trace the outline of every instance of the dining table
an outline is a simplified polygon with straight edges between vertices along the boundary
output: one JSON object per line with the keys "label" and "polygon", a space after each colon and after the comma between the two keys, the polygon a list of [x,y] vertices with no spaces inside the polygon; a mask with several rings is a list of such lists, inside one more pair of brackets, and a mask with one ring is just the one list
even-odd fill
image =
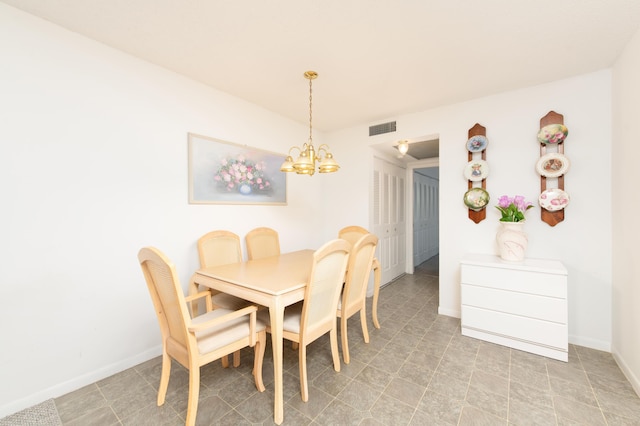
{"label": "dining table", "polygon": [[[284,311],[286,307],[303,300],[313,261],[314,250],[306,249],[254,260],[198,269],[191,278],[190,285],[192,289],[203,286],[238,297],[268,308],[270,317],[274,376],[274,422],[279,425],[284,421],[283,382],[283,331]],[[376,260],[374,264],[374,299],[374,327],[380,328],[377,318],[377,302],[380,280],[380,267]]]}

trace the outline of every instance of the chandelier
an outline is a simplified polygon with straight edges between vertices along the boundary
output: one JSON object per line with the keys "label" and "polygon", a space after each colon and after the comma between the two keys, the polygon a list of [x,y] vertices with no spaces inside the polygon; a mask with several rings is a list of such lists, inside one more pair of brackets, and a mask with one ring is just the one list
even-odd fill
{"label": "chandelier", "polygon": [[[311,176],[315,173],[316,162],[319,162],[318,171],[321,173],[330,173],[338,171],[339,167],[338,163],[333,159],[333,155],[329,151],[329,147],[325,144],[320,145],[316,152],[312,142],[312,80],[316,79],[318,75],[315,71],[308,71],[304,73],[304,77],[309,80],[309,137],[308,142],[303,144],[302,148],[295,146],[291,147],[285,160],[280,169],[283,172],[294,172]],[[291,153],[294,149],[299,151],[299,156],[294,163]]]}

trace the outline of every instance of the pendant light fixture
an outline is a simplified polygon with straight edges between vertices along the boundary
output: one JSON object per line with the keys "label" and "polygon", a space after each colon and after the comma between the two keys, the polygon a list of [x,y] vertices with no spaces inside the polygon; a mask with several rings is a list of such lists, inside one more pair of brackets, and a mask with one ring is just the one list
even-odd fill
{"label": "pendant light fixture", "polygon": [[402,140],[398,143],[397,148],[398,150],[403,156],[408,152],[409,144],[407,140]]}
{"label": "pendant light fixture", "polygon": [[[333,155],[329,151],[329,147],[325,144],[320,145],[316,152],[312,142],[312,80],[316,79],[318,75],[315,71],[308,71],[304,73],[304,77],[309,80],[309,137],[308,142],[303,144],[302,148],[295,146],[291,147],[287,156],[280,170],[283,172],[295,172],[298,174],[305,174],[310,176],[315,174],[316,162],[319,162],[318,171],[321,173],[330,173],[338,171],[339,167],[338,163],[333,159]],[[290,152],[297,149],[300,153],[298,159],[294,162]]]}

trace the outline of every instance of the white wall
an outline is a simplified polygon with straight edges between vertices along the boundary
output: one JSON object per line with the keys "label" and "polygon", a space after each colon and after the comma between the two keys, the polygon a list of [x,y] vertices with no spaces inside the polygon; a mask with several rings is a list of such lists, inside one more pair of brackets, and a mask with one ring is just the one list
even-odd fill
{"label": "white wall", "polygon": [[637,162],[640,157],[640,145],[638,141],[638,119],[640,112],[640,31],[638,31],[615,65],[613,71],[613,106],[614,116],[613,125],[612,186],[613,249],[613,338],[612,353],[635,388],[636,392],[640,394],[640,268],[639,264],[640,252],[638,241],[640,234],[640,227],[637,215],[640,210],[640,199],[637,195],[640,178],[640,169]]}
{"label": "white wall", "polygon": [[[367,124],[326,135],[331,147],[357,143],[361,147],[428,134],[440,134],[440,314],[460,316],[459,260],[466,252],[497,253],[494,243],[500,213],[493,207],[500,195],[523,195],[537,206],[528,212],[526,229],[529,235],[528,257],[559,259],[569,271],[569,339],[572,343],[610,351],[611,337],[611,86],[611,72],[607,70],[548,84],[500,94],[468,102],[413,114],[396,117],[398,132],[368,138]],[[553,227],[541,221],[537,198],[540,192],[540,180],[534,166],[540,155],[536,138],[540,118],[552,110],[563,114],[569,131],[564,153],[572,163],[565,179],[565,189],[572,199],[565,213],[565,221]],[[490,166],[487,188],[492,198],[487,213],[487,219],[478,224],[471,221],[462,200],[468,185],[462,173],[467,161],[466,141],[468,129],[478,122],[486,127],[488,140],[487,159]],[[345,192],[337,185],[327,192],[336,193],[339,200],[353,206],[368,205],[368,195],[364,192]],[[370,220],[358,206],[358,212],[327,211],[327,223],[338,223],[346,213],[349,221],[367,224]],[[350,166],[362,157],[361,150],[352,149],[342,161]],[[369,176],[357,176],[349,186],[362,187],[368,184]]]}
{"label": "white wall", "polygon": [[3,206],[1,216],[3,266],[0,270],[0,333],[2,340],[0,355],[0,417],[85,385],[159,354],[159,329],[136,256],[140,246],[153,245],[164,251],[175,263],[184,287],[198,263],[195,242],[199,236],[213,229],[228,229],[242,236],[254,226],[270,226],[280,231],[282,250],[319,247],[324,241],[322,216],[315,213],[322,206],[321,183],[326,176],[289,176],[288,206],[189,205],[187,193],[187,132],[191,132],[286,154],[289,146],[307,141],[308,127],[101,45],[0,3],[0,147],[0,177]]}

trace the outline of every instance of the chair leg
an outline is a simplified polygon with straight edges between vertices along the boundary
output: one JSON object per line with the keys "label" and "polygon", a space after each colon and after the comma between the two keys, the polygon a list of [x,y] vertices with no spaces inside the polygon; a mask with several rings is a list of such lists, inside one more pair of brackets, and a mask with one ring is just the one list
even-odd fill
{"label": "chair leg", "polygon": [[343,315],[340,317],[341,333],[342,351],[345,364],[350,364],[350,357],[348,345],[347,326],[347,318]]}
{"label": "chair leg", "polygon": [[293,350],[297,350],[299,346],[298,342],[296,342],[292,341],[292,345],[291,345]]}
{"label": "chair leg", "polygon": [[240,365],[240,350],[238,350],[233,353],[233,367],[239,367]]}
{"label": "chair leg", "polygon": [[372,265],[374,272],[374,290],[372,312],[372,317],[375,328],[380,329],[380,324],[378,318],[377,311],[379,294],[381,278],[381,267],[379,262],[377,258],[374,258],[373,265]]}
{"label": "chair leg", "polygon": [[171,366],[171,359],[166,352],[163,352],[162,359],[162,367],[160,383],[158,391],[157,404],[158,406],[162,406],[164,404],[170,376]]}
{"label": "chair leg", "polygon": [[308,389],[307,378],[306,355],[306,345],[299,345],[299,369],[301,392],[301,397],[303,402],[308,402]]}
{"label": "chair leg", "polygon": [[254,375],[254,379],[256,387],[260,392],[264,392],[265,388],[263,381],[262,372],[263,366],[263,362],[266,346],[266,331],[263,330],[257,334],[257,340],[256,344],[254,348],[254,365],[252,374]]}
{"label": "chair leg", "polygon": [[330,337],[332,356],[334,365],[334,369],[336,372],[340,372],[340,362],[338,348],[337,329],[338,328],[334,326],[330,331]]}
{"label": "chair leg", "polygon": [[200,381],[200,369],[198,365],[194,364],[189,366],[189,390],[187,412],[185,426],[195,426],[195,422],[197,413],[199,393]]}
{"label": "chair leg", "polygon": [[360,316],[363,335],[365,343],[369,343],[369,338],[367,322],[366,313],[366,308],[364,304],[361,310],[360,311]]}

